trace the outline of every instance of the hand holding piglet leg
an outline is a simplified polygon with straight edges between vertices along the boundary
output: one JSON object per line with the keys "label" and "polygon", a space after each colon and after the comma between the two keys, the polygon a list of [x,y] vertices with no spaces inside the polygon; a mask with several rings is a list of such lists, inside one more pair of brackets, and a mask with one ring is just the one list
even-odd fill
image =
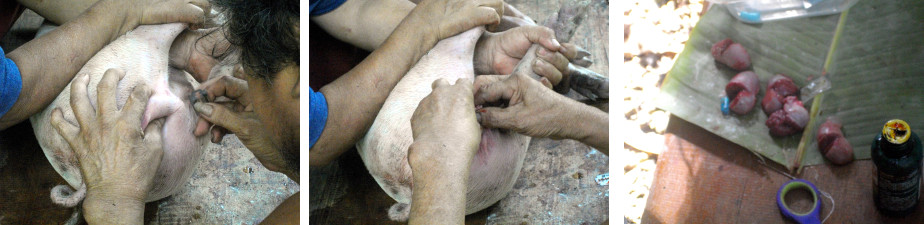
{"label": "hand holding piglet leg", "polygon": [[488,103],[506,103],[506,108],[492,107],[485,107],[478,110],[480,123],[487,127],[509,129],[513,131],[535,137],[546,137],[556,139],[574,139],[594,147],[604,152],[608,152],[608,115],[604,112],[576,101],[567,98],[549,89],[551,85],[546,78],[541,78],[539,82],[521,73],[507,76],[477,76],[475,82],[475,105],[481,105]]}
{"label": "hand holding piglet leg", "polygon": [[[498,33],[485,32],[476,44],[474,63],[475,75],[490,74],[512,74],[522,59],[533,60],[527,63],[533,64],[532,71],[537,74],[550,80],[554,86],[562,80],[562,76],[567,74],[569,61],[565,54],[558,52],[565,50],[555,38],[554,33],[550,28],[539,26],[525,26]],[[542,48],[536,52],[536,57],[525,57],[533,43],[539,44]]]}

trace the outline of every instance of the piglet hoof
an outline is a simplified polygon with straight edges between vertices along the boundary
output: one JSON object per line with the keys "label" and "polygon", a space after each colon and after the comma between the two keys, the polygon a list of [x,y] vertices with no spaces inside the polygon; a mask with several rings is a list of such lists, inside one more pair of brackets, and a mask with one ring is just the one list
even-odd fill
{"label": "piglet hoof", "polygon": [[608,78],[588,69],[581,67],[577,67],[569,65],[569,76],[566,85],[561,85],[555,90],[562,94],[562,88],[566,94],[567,88],[572,89],[578,93],[586,97],[591,101],[608,100],[609,82]]}
{"label": "piglet hoof", "polygon": [[391,220],[400,222],[404,222],[408,220],[410,211],[410,205],[405,203],[396,203],[390,207],[388,211],[388,215]]}
{"label": "piglet hoof", "polygon": [[569,59],[571,64],[573,64],[581,67],[585,67],[585,68],[590,66],[594,63],[590,60],[591,53],[588,51],[579,46],[572,44],[563,44],[563,46],[568,46],[568,48],[572,48],[575,50],[575,54],[573,58]]}

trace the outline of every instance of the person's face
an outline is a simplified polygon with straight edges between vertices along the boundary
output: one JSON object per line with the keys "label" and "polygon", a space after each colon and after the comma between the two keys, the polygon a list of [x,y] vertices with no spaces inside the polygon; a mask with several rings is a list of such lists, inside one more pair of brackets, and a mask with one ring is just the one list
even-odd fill
{"label": "person's face", "polygon": [[[265,131],[271,133],[270,137],[272,144],[280,151],[279,155],[285,160],[294,160],[294,162],[276,162],[282,165],[290,166],[298,162],[300,129],[299,101],[300,87],[299,66],[293,63],[285,67],[275,75],[271,82],[252,76],[244,76],[248,84],[248,94],[254,108],[254,112],[263,125]],[[297,22],[294,27],[296,38],[300,34]],[[289,168],[297,172],[299,168]]]}
{"label": "person's face", "polygon": [[270,138],[274,146],[281,151],[280,154],[284,157],[294,157],[294,160],[298,160],[299,134],[299,124],[300,120],[299,113],[299,66],[295,65],[291,65],[278,72],[271,83],[263,79],[250,76],[244,76],[248,83],[249,93],[255,113],[264,126],[266,132],[271,132]]}

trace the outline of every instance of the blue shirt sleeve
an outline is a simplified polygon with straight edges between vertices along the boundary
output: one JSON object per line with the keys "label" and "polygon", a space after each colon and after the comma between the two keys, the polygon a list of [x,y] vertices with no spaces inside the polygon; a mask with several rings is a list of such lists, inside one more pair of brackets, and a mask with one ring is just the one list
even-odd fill
{"label": "blue shirt sleeve", "polygon": [[310,0],[309,11],[309,16],[319,16],[334,10],[344,3],[347,0]]}
{"label": "blue shirt sleeve", "polygon": [[325,127],[326,121],[328,117],[328,108],[326,100],[322,93],[313,91],[313,89],[309,88],[310,92],[309,93],[310,97],[309,108],[309,133],[310,141],[309,148],[313,147],[313,146],[318,140]]}
{"label": "blue shirt sleeve", "polygon": [[17,100],[22,88],[22,80],[20,72],[16,64],[10,59],[5,57],[5,53],[1,47],[0,50],[0,118],[2,118],[11,108]]}

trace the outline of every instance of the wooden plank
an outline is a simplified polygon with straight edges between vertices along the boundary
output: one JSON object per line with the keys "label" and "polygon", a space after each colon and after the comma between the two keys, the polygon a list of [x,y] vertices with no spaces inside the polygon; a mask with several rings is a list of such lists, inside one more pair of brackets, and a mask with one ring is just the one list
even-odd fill
{"label": "wooden plank", "polygon": [[[708,132],[697,126],[672,116],[666,135],[666,151],[659,156],[651,191],[642,221],[644,223],[787,223],[777,207],[775,198],[778,190],[789,178],[773,170],[784,171],[782,167],[768,161],[763,163],[754,154],[739,146]],[[833,207],[834,211],[826,223],[916,223],[924,221],[924,207],[919,207],[911,215],[901,218],[886,217],[879,213],[873,204],[873,163],[868,160],[860,160],[844,166],[836,166],[829,164],[807,167],[798,177],[812,182],[822,191],[829,193],[836,203],[823,198],[822,219]]]}
{"label": "wooden plank", "polygon": [[74,210],[53,204],[50,198],[51,188],[59,184],[66,184],[66,181],[57,174],[41,150],[37,141],[33,135],[33,131],[30,124],[26,121],[0,132],[0,151],[6,152],[7,156],[4,163],[0,162],[0,199],[0,224],[57,224],[62,223],[70,217]]}

